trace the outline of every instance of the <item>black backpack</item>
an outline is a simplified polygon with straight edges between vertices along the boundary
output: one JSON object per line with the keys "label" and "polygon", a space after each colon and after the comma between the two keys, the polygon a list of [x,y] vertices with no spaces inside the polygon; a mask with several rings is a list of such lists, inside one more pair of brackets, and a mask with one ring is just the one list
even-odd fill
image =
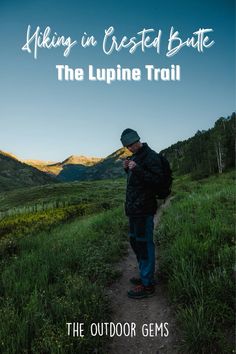
{"label": "black backpack", "polygon": [[158,155],[160,158],[162,166],[163,172],[163,179],[156,189],[156,194],[159,200],[160,199],[165,199],[170,195],[171,191],[172,183],[173,179],[172,175],[172,171],[170,167],[170,165],[168,161],[163,155],[159,154]]}

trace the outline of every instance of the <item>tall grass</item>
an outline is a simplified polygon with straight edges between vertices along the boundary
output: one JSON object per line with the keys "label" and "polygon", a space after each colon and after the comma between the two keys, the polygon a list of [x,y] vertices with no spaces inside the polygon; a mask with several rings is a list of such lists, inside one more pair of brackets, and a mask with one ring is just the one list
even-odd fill
{"label": "tall grass", "polygon": [[0,351],[7,354],[20,353],[91,353],[96,349],[101,349],[104,343],[105,337],[92,337],[88,334],[83,338],[67,336],[66,322],[85,322],[85,332],[91,322],[108,322],[110,317],[108,303],[104,291],[104,286],[109,284],[117,275],[112,265],[113,262],[117,261],[124,250],[123,246],[124,226],[125,220],[122,209],[117,209],[65,224],[48,232],[42,232],[32,237],[26,237],[19,240],[20,252],[2,266],[0,302],[0,314],[1,322],[5,325],[0,326]]}
{"label": "tall grass", "polygon": [[[172,203],[171,207],[164,213],[157,235],[160,249],[160,270],[168,282],[170,297],[178,306],[178,314],[179,324],[183,331],[184,340],[182,350],[188,353],[229,353],[231,348],[228,340],[230,336],[234,322],[233,310],[234,296],[233,266],[234,260],[234,198],[235,192],[234,175],[230,173],[219,177],[214,177],[204,181],[193,183],[189,192],[188,180],[183,180],[177,187],[176,199]],[[178,187],[182,190],[178,195]]]}

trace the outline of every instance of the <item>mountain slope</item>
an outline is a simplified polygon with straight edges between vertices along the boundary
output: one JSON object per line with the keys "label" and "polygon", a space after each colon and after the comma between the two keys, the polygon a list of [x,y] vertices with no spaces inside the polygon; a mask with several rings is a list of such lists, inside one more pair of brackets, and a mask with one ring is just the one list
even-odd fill
{"label": "mountain slope", "polygon": [[232,115],[227,117],[228,118],[221,117],[215,122],[214,127],[207,130],[198,131],[194,136],[184,141],[179,141],[161,152],[169,159],[173,170],[179,174],[185,174],[190,173],[193,179],[197,179],[207,177],[216,173],[221,173],[235,167],[235,138],[236,116],[234,111]]}
{"label": "mountain slope", "polygon": [[58,175],[58,179],[62,181],[89,180],[95,180],[113,178],[124,176],[124,173],[122,165],[122,161],[127,157],[132,154],[125,148],[121,148],[92,166],[87,166],[80,164],[73,164],[75,165],[69,164],[65,165],[62,170]]}
{"label": "mountain slope", "polygon": [[57,182],[55,179],[40,171],[35,168],[28,165],[19,161],[16,157],[0,150],[0,192],[14,189],[24,187],[40,185]]}

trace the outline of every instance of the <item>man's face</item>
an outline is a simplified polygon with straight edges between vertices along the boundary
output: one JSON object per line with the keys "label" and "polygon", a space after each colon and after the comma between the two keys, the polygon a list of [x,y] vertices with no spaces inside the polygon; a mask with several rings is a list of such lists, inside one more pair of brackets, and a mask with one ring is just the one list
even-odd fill
{"label": "man's face", "polygon": [[134,154],[135,153],[141,148],[142,145],[139,140],[138,142],[136,142],[132,144],[127,146],[128,150],[132,153]]}

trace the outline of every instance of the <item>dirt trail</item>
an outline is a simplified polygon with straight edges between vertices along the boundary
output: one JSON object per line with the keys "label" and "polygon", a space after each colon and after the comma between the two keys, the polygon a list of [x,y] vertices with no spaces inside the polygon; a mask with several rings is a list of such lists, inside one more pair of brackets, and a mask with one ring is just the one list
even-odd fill
{"label": "dirt trail", "polygon": [[[110,339],[108,354],[122,354],[126,353],[133,354],[173,354],[177,353],[176,346],[177,341],[176,324],[175,326],[174,312],[167,300],[167,294],[165,285],[157,280],[156,291],[155,296],[145,299],[136,300],[127,298],[127,290],[133,287],[128,280],[134,276],[138,276],[138,272],[136,259],[130,247],[128,245],[128,255],[119,263],[118,268],[122,274],[121,278],[109,289],[109,293],[112,303],[113,316],[111,320],[115,323],[119,322],[123,323],[127,322],[136,324],[136,337],[116,336]],[[169,334],[167,337],[160,335],[161,331],[157,332],[157,336],[151,337],[150,335],[146,337],[142,335],[142,327],[144,324],[157,323],[159,324],[167,322]],[[159,209],[155,218],[155,225],[158,226],[161,213],[164,207],[168,207],[168,202]]]}

